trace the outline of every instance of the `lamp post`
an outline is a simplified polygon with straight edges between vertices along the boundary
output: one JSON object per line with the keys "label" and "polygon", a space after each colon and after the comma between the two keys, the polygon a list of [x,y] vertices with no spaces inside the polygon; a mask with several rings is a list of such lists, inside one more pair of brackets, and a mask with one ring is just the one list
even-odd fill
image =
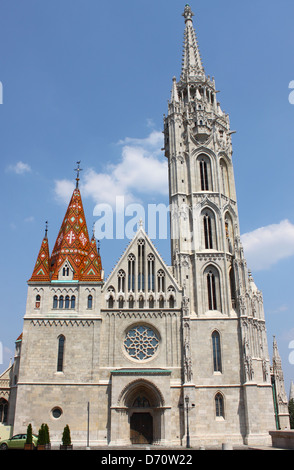
{"label": "lamp post", "polygon": [[186,448],[190,448],[190,443],[189,426],[189,396],[187,396],[185,397],[186,409],[187,419],[186,442]]}
{"label": "lamp post", "polygon": [[87,443],[86,450],[90,450],[89,439],[89,428],[90,412],[90,404],[88,401],[87,406]]}

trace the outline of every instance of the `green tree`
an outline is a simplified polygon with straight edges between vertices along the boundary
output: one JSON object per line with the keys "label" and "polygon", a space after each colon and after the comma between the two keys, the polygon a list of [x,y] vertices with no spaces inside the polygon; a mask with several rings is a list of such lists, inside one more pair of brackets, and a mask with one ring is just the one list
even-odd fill
{"label": "green tree", "polygon": [[27,428],[27,433],[26,444],[32,444],[32,427],[31,423],[30,423]]}
{"label": "green tree", "polygon": [[290,428],[293,429],[294,429],[294,399],[292,398],[289,402],[288,407],[290,418]]}
{"label": "green tree", "polygon": [[49,428],[47,424],[44,424],[44,428],[45,440],[45,444],[50,444],[50,439]]}
{"label": "green tree", "polygon": [[62,441],[63,445],[71,445],[71,439],[70,430],[68,425],[66,425],[64,429],[62,437]]}
{"label": "green tree", "polygon": [[43,423],[40,428],[38,434],[38,440],[37,444],[40,445],[45,445],[46,441],[45,443],[46,434],[45,431],[45,427],[44,423]]}

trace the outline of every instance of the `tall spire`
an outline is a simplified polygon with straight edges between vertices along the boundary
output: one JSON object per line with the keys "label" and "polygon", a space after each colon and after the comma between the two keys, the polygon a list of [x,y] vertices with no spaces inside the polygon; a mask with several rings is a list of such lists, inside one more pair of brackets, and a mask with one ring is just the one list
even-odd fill
{"label": "tall spire", "polygon": [[49,265],[50,267],[49,258],[49,247],[47,235],[48,229],[48,222],[46,221],[45,229],[45,233],[39,252],[35,265],[33,273],[29,281],[36,282],[50,282],[50,276]]}
{"label": "tall spire", "polygon": [[52,280],[57,280],[59,271],[66,260],[69,262],[74,272],[73,280],[80,280],[80,277],[83,271],[85,259],[88,255],[90,250],[90,245],[89,238],[84,211],[79,188],[75,188],[74,190],[56,241],[52,254],[51,261],[51,268]]}
{"label": "tall spire", "polygon": [[184,35],[184,42],[183,57],[181,77],[181,81],[186,81],[184,82],[192,81],[196,79],[205,79],[205,74],[200,55],[195,31],[193,25],[192,17],[194,16],[190,6],[186,4],[184,12],[182,16],[184,16],[186,25]]}
{"label": "tall spire", "polygon": [[83,272],[81,278],[82,281],[93,281],[100,282],[102,279],[102,266],[100,254],[99,245],[97,250],[96,240],[93,232],[93,235],[90,244],[90,249],[88,255],[84,261],[84,267]]}

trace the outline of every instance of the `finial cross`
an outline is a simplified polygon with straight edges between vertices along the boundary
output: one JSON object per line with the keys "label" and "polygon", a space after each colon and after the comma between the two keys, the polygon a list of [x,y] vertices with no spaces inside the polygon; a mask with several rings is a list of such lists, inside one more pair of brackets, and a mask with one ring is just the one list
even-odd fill
{"label": "finial cross", "polygon": [[80,178],[79,177],[80,171],[82,171],[82,169],[80,167],[80,161],[77,162],[77,167],[74,171],[78,172],[77,173],[76,184],[76,188],[78,188]]}

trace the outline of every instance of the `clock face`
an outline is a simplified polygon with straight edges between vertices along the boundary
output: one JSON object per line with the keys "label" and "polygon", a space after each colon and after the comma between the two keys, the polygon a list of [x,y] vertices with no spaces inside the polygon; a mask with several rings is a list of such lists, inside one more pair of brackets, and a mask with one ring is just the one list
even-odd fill
{"label": "clock face", "polygon": [[125,350],[130,357],[138,361],[143,361],[152,358],[156,352],[158,348],[159,344],[159,340],[158,336],[153,329],[148,326],[143,325],[139,325],[133,327],[127,331],[124,340],[124,346]]}

